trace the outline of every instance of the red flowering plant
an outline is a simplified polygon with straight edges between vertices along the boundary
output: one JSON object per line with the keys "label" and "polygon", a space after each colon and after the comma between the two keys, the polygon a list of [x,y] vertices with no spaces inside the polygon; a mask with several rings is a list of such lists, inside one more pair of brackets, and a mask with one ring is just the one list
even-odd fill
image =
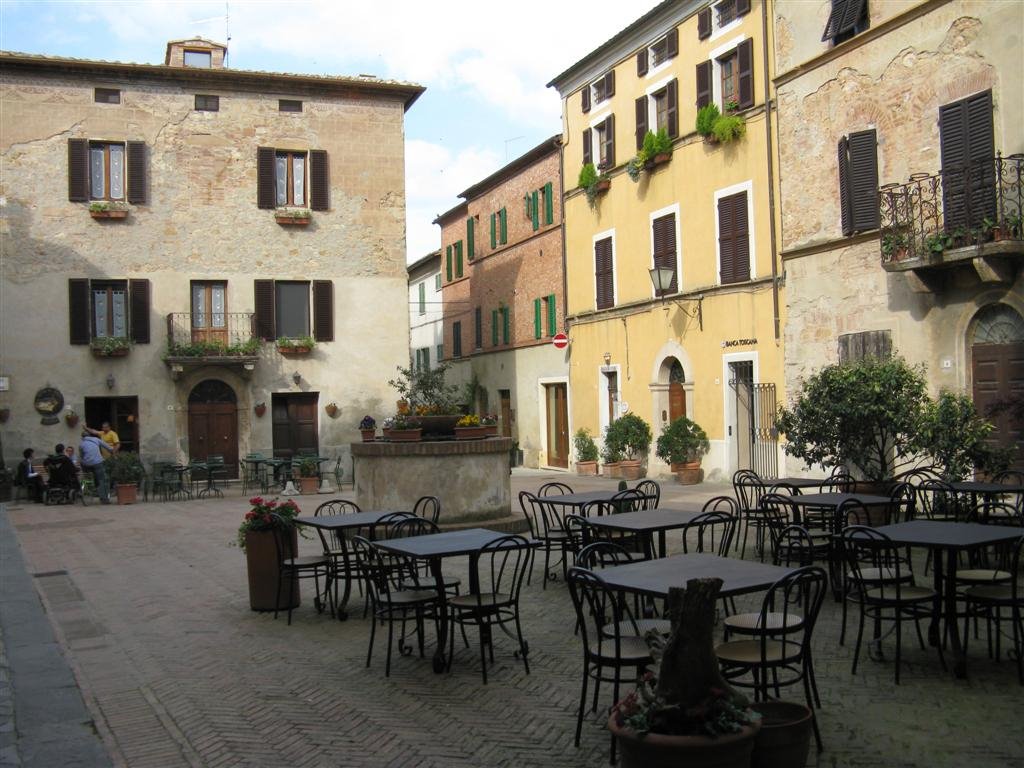
{"label": "red flowering plant", "polygon": [[300,513],[299,507],[291,499],[280,503],[276,499],[266,500],[261,497],[253,497],[248,500],[252,506],[250,511],[246,513],[238,529],[237,538],[238,546],[245,550],[245,534],[250,531],[268,531],[278,529],[290,529],[294,527],[294,520]]}

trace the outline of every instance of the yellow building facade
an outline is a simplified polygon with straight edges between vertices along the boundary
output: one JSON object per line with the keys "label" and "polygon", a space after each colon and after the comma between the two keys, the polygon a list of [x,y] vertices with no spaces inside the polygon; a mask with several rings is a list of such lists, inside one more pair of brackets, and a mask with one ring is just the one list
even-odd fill
{"label": "yellow building facade", "polygon": [[[549,83],[560,92],[563,107],[567,299],[569,342],[571,429],[588,428],[599,437],[612,419],[631,411],[651,424],[655,438],[671,419],[684,414],[705,428],[712,445],[702,465],[709,478],[727,478],[738,468],[753,468],[771,477],[779,466],[778,448],[771,425],[777,403],[782,403],[781,282],[776,257],[772,155],[775,141],[773,114],[764,107],[771,80],[770,29],[762,2],[755,0],[662,3]],[[743,122],[743,135],[718,141],[695,131],[699,106],[710,103]],[[630,174],[645,132],[661,129],[671,138],[671,158]],[[587,160],[611,186],[590,198],[574,183]],[[648,475],[667,474],[669,466],[655,457],[653,444],[648,463]],[[673,280],[663,292],[657,289],[656,267]]]}

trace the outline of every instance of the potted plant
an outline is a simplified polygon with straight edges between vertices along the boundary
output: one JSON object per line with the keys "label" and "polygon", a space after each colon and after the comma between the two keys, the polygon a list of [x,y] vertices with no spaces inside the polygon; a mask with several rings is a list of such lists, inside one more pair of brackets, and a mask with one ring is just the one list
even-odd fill
{"label": "potted plant", "polygon": [[979,415],[971,398],[963,394],[943,391],[936,400],[927,401],[922,409],[915,442],[919,451],[929,457],[932,466],[939,468],[942,479],[948,482],[968,480],[976,474],[992,476],[1008,468],[1012,449],[996,447],[989,440],[995,426]]}
{"label": "potted plant", "polygon": [[325,411],[329,417],[334,418],[336,417],[339,411],[339,407],[336,403],[332,401],[325,406]]}
{"label": "potted plant", "polygon": [[925,247],[928,252],[936,255],[940,254],[950,247],[952,243],[952,238],[944,232],[939,231],[928,234],[925,238],[924,243]]}
{"label": "potted plant", "polygon": [[908,250],[908,235],[902,230],[890,230],[881,236],[881,251],[886,261],[900,261],[906,258]]}
{"label": "potted plant", "polygon": [[98,357],[119,357],[126,356],[130,350],[130,342],[128,338],[117,336],[105,336],[95,338],[91,341],[90,346],[93,354]]}
{"label": "potted plant", "polygon": [[609,718],[608,727],[618,742],[622,768],[658,768],[662,766],[717,766],[721,768],[750,767],[755,738],[761,726],[759,713],[750,709],[748,700],[722,677],[714,650],[713,629],[722,580],[718,578],[690,579],[685,588],[673,587],[669,590],[667,612],[671,619],[672,632],[667,641],[649,634],[657,674],[647,673],[637,689],[615,705]]}
{"label": "potted plant", "polygon": [[480,416],[469,414],[461,417],[457,422],[455,428],[455,436],[457,440],[478,439],[488,436],[486,427],[482,426]]}
{"label": "potted plant", "polygon": [[578,186],[583,189],[585,193],[590,206],[594,207],[598,195],[610,188],[611,180],[606,174],[599,174],[596,167],[593,163],[587,163],[582,166],[578,179]]}
{"label": "potted plant", "polygon": [[105,459],[107,471],[111,482],[116,488],[118,503],[123,505],[137,502],[137,485],[144,475],[144,469],[136,453],[127,451],[120,451],[109,456]]}
{"label": "potted plant", "polygon": [[388,440],[399,442],[419,442],[422,437],[422,429],[420,419],[409,413],[399,413],[385,422],[385,433]]}
{"label": "potted plant", "polygon": [[1021,239],[1024,234],[1024,224],[1022,224],[1022,214],[1010,212],[1004,216],[1004,227],[1008,238]]}
{"label": "potted plant", "polygon": [[89,204],[89,212],[91,217],[97,219],[126,219],[130,210],[126,202],[120,201],[95,201]]}
{"label": "potted plant", "polygon": [[680,484],[694,484],[701,482],[702,474],[700,467],[701,459],[709,449],[709,442],[706,434],[700,426],[686,417],[679,417],[665,426],[656,443],[656,455],[668,464]]}
{"label": "potted plant", "polygon": [[279,570],[277,549],[272,533],[276,529],[286,532],[285,540],[290,544],[293,557],[298,552],[296,527],[294,521],[300,511],[293,501],[264,500],[261,496],[248,499],[251,507],[244,517],[237,531],[237,544],[246,554],[250,606],[253,611],[287,610],[298,606],[300,601],[298,579],[293,579],[290,590],[282,590],[281,604],[277,605]]}
{"label": "potted plant", "polygon": [[485,414],[480,417],[481,426],[485,429],[485,437],[492,437],[497,436],[498,422],[498,418],[496,414]]}
{"label": "potted plant", "polygon": [[304,226],[309,224],[311,220],[311,212],[309,209],[297,208],[279,208],[275,210],[275,219],[278,224],[286,226]]}
{"label": "potted plant", "polygon": [[309,354],[315,346],[315,340],[308,335],[297,337],[284,337],[277,339],[277,346],[280,353],[286,356],[296,356]]}
{"label": "potted plant", "polygon": [[299,491],[302,495],[316,494],[319,490],[319,464],[313,457],[303,456],[293,463],[294,473],[297,474],[297,483]]}
{"label": "potted plant", "polygon": [[262,417],[266,410],[266,405],[265,401],[258,401],[254,406],[254,411],[257,417]]}
{"label": "potted plant", "polygon": [[694,129],[708,141],[714,142],[714,134],[713,130],[715,122],[720,116],[720,111],[715,103],[710,102],[698,110]]}
{"label": "potted plant", "polygon": [[398,406],[398,412],[418,416],[417,427],[423,429],[421,435],[431,437],[435,436],[446,437],[453,436],[456,424],[462,415],[456,403],[456,397],[459,389],[457,385],[449,384],[445,378],[451,364],[443,363],[432,368],[424,368],[417,370],[398,366],[399,377],[388,382],[401,396]]}
{"label": "potted plant", "polygon": [[635,480],[644,476],[643,460],[648,452],[652,438],[650,426],[640,417],[632,413],[627,413],[614,421],[605,429],[605,448],[610,446],[613,452],[620,456],[620,476],[627,480]]}
{"label": "potted plant", "polygon": [[577,460],[576,465],[578,475],[597,475],[597,466],[599,455],[598,449],[589,429],[584,427],[577,430],[573,437],[573,445]]}
{"label": "potted plant", "polygon": [[368,442],[373,441],[375,437],[376,423],[372,416],[366,414],[361,420],[359,424],[359,428],[363,442]]}
{"label": "potted plant", "polygon": [[712,130],[715,140],[719,143],[727,143],[742,137],[745,133],[745,122],[742,116],[731,114],[725,114],[718,117],[714,122]]}
{"label": "potted plant", "polygon": [[64,415],[64,418],[67,425],[72,428],[76,427],[79,422],[79,416],[74,410],[69,408]]}

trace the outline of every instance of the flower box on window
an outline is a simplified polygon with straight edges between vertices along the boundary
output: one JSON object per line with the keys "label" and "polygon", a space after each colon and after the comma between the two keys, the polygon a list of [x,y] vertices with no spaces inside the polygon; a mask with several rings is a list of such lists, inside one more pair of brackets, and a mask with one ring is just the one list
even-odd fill
{"label": "flower box on window", "polygon": [[94,338],[90,345],[93,355],[99,357],[118,357],[127,356],[130,350],[130,343],[128,339],[124,337],[109,337]]}
{"label": "flower box on window", "polygon": [[315,346],[315,342],[310,336],[295,338],[281,338],[277,340],[278,351],[283,355],[288,356],[300,356],[309,354]]}
{"label": "flower box on window", "polygon": [[311,212],[306,209],[279,209],[275,211],[275,219],[278,224],[286,226],[305,226],[309,224],[311,220]]}
{"label": "flower box on window", "polygon": [[127,204],[119,201],[97,201],[90,204],[89,211],[91,217],[97,219],[123,219],[127,218],[129,211]]}

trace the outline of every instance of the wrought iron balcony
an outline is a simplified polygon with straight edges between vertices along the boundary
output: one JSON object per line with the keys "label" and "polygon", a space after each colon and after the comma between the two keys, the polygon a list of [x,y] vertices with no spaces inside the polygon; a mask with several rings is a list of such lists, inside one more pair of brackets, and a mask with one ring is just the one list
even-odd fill
{"label": "wrought iron balcony", "polygon": [[1024,155],[1016,154],[1004,158],[998,153],[995,157],[958,167],[946,168],[935,174],[913,174],[908,182],[901,184],[887,184],[879,189],[880,223],[880,247],[882,264],[889,271],[924,270],[964,263],[977,269],[983,280],[1012,280],[1013,265],[1008,279],[1005,261],[1008,257],[1024,255],[1022,216],[1024,212]]}
{"label": "wrought iron balcony", "polygon": [[164,359],[171,371],[172,377],[176,379],[185,368],[214,363],[239,366],[247,373],[251,372],[259,358],[261,340],[255,332],[254,313],[170,313],[166,316],[168,349]]}

